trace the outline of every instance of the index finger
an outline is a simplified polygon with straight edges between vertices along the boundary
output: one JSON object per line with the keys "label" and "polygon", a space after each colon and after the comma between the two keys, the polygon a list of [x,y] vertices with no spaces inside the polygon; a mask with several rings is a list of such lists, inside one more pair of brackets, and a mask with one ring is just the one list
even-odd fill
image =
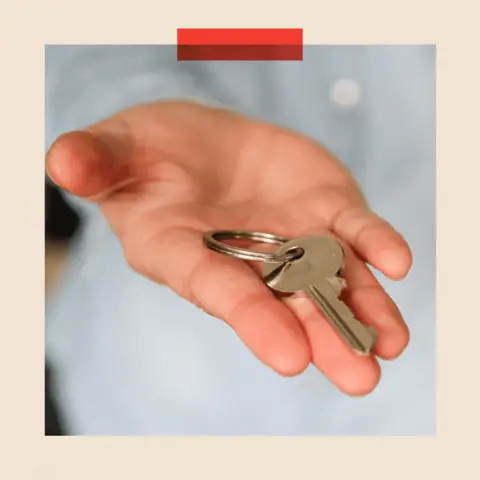
{"label": "index finger", "polygon": [[306,335],[295,316],[286,306],[279,302],[254,271],[242,261],[227,257],[207,249],[203,244],[201,232],[183,228],[176,228],[157,232],[145,242],[139,243],[128,255],[131,264],[136,270],[154,280],[165,283],[180,295],[214,316],[222,319],[233,328],[240,338],[261,361],[283,375],[289,376],[301,373],[310,363],[310,348]]}

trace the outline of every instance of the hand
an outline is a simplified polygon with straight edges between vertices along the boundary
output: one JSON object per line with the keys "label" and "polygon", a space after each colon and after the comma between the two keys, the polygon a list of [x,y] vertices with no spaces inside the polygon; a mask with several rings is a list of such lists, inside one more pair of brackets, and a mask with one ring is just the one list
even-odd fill
{"label": "hand", "polygon": [[247,263],[212,252],[203,246],[203,231],[214,229],[243,229],[269,232],[289,237],[327,232],[336,236],[346,248],[346,301],[360,320],[377,328],[379,336],[375,354],[384,359],[396,358],[408,344],[409,332],[396,306],[366,266],[366,261],[392,279],[403,279],[411,265],[411,253],[405,241],[390,225],[370,211],[359,189],[347,169],[321,146],[295,133],[229,112],[181,102],[166,102],[139,106],[122,112],[82,131],[63,135],[54,143],[47,156],[47,169],[53,181],[74,195],[97,202],[122,244],[126,258],[132,268],[159,283],[163,283],[210,314],[225,321],[260,360],[281,374],[288,376],[301,373],[311,362],[341,390],[349,395],[364,395],[377,386],[381,371],[375,356],[359,357],[346,346],[312,303],[299,296],[278,301]]}

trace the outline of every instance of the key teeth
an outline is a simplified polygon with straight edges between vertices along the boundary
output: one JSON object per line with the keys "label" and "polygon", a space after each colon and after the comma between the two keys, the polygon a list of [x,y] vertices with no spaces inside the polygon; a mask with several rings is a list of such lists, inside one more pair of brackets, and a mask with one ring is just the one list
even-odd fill
{"label": "key teeth", "polygon": [[333,277],[328,279],[328,281],[331,286],[334,290],[338,297],[339,297],[346,288],[347,287],[347,283],[345,279],[337,276],[338,277]]}

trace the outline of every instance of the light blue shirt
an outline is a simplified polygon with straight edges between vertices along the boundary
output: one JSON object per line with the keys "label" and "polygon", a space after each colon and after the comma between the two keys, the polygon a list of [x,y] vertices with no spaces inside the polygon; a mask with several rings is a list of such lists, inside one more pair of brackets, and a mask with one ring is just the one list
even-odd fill
{"label": "light blue shirt", "polygon": [[55,391],[71,434],[141,435],[160,434],[253,435],[434,435],[436,421],[435,374],[435,46],[338,46],[306,47],[303,62],[221,62],[177,63],[175,47],[65,47],[46,48],[46,137],[47,148],[60,133],[87,125],[130,105],[153,100],[183,98],[222,105],[294,129],[323,143],[351,168],[373,209],[393,224],[408,240],[414,255],[414,267],[406,280],[394,283],[378,277],[400,308],[411,330],[411,345],[397,361],[382,363],[383,377],[376,391],[364,398],[351,398],[339,392],[312,367],[296,378],[283,378],[261,364],[223,322],[213,319],[166,289],[133,272],[126,264],[118,241],[95,206],[73,200],[83,214],[84,227],[76,240],[56,296],[48,301],[47,330],[47,353],[57,372]]}

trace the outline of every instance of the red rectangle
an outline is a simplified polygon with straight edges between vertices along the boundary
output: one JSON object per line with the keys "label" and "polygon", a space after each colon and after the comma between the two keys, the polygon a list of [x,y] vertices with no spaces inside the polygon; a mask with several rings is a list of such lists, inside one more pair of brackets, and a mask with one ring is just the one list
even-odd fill
{"label": "red rectangle", "polygon": [[303,29],[177,29],[177,60],[182,61],[299,61],[303,59]]}

